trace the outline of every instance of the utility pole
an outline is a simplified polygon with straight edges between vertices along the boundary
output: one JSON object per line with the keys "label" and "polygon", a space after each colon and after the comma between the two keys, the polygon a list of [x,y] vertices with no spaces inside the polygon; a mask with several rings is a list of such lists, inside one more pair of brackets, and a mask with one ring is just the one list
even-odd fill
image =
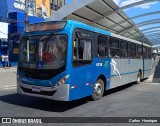
{"label": "utility pole", "polygon": [[28,10],[29,4],[28,0],[25,0],[25,22],[24,20],[25,24],[25,30],[26,32],[26,27],[29,23],[28,18]]}

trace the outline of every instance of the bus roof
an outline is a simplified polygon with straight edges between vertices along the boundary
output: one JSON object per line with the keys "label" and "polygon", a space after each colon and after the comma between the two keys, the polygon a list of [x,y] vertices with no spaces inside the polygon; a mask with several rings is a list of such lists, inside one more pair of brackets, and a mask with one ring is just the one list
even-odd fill
{"label": "bus roof", "polygon": [[[74,24],[72,23],[77,24],[77,27],[79,25],[87,27],[86,29],[89,30],[94,30],[94,32],[95,32],[108,35],[111,36],[124,40],[139,44],[142,44],[142,42],[132,39],[124,37],[120,35],[110,32],[106,30],[101,30],[103,29],[96,28],[92,26],[85,24],[84,23],[72,20],[68,20],[68,22]],[[150,47],[152,46],[146,43],[143,43],[143,45]]]}

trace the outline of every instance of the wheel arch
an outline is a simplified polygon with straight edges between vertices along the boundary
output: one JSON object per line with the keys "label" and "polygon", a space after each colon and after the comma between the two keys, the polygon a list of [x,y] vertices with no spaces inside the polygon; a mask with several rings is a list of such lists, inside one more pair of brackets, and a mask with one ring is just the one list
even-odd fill
{"label": "wheel arch", "polygon": [[106,77],[102,74],[98,76],[97,80],[100,79],[102,79],[104,83],[104,90],[106,90],[107,84]]}

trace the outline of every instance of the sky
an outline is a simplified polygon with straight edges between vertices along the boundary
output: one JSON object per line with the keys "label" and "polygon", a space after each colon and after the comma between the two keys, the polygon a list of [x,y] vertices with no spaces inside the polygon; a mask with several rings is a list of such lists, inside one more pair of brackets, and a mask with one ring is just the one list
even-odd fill
{"label": "sky", "polygon": [[[154,2],[146,4],[145,4],[138,6],[130,8],[129,8],[123,11],[130,17],[133,17],[138,15],[147,13],[156,11],[160,11],[160,1],[156,1],[158,2]],[[137,24],[145,21],[157,19],[159,18],[160,20],[160,13],[158,14],[156,14],[149,16],[138,18],[132,20]],[[122,7],[135,2],[141,1],[143,0],[112,0],[120,7]],[[153,27],[160,27],[160,23],[158,24],[153,24],[145,26],[140,27],[141,31],[142,30]],[[160,29],[160,28],[156,28],[159,29]]]}
{"label": "sky", "polygon": [[[137,24],[147,21],[152,20],[158,20],[157,23],[153,23],[148,25],[145,25],[138,28],[144,33],[147,38],[153,42],[152,44],[154,44],[154,42],[155,42],[159,41],[160,31],[160,13],[158,14],[156,14],[152,15],[139,18],[133,19],[132,19],[136,25]],[[129,16],[127,17],[132,17],[143,14],[151,12],[160,11],[160,1],[156,1],[156,2],[149,3],[141,5],[134,7],[129,8],[123,11]],[[122,7],[132,3],[141,1],[143,0],[112,0],[120,7]],[[149,29],[151,28],[156,28],[154,29]],[[158,35],[155,35],[156,34]]]}

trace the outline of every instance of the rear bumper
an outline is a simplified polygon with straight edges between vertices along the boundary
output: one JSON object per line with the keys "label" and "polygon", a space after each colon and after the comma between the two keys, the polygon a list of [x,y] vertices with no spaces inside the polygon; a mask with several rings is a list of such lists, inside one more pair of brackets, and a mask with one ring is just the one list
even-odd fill
{"label": "rear bumper", "polygon": [[[48,87],[38,86],[34,85],[24,84],[20,82],[17,81],[17,93],[30,96],[40,97],[53,100],[64,101],[69,101],[69,93],[70,85],[68,84],[63,84],[62,86]],[[40,91],[36,91],[32,89],[34,88],[39,90]]]}

